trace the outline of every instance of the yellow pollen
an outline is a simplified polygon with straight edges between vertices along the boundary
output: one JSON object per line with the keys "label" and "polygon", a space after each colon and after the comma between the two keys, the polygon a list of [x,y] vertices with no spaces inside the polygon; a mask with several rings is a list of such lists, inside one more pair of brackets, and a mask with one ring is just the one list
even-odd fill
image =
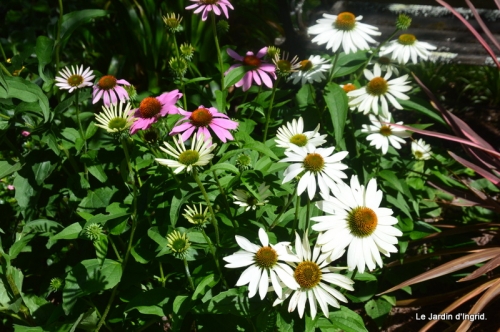
{"label": "yellow pollen", "polygon": [[349,228],[352,234],[357,237],[361,238],[369,236],[373,233],[376,228],[378,223],[378,219],[376,213],[372,209],[362,206],[364,207],[358,207],[352,210],[348,215],[347,219]]}
{"label": "yellow pollen", "polygon": [[192,165],[196,163],[199,159],[199,154],[197,151],[191,150],[186,150],[179,155],[179,162],[184,165]]}
{"label": "yellow pollen", "polygon": [[278,255],[276,251],[272,248],[269,246],[265,247],[263,247],[258,250],[254,258],[257,265],[262,268],[271,268],[277,263],[278,259]]}
{"label": "yellow pollen", "polygon": [[357,89],[356,86],[350,83],[346,84],[341,88],[347,93],[349,92]]}
{"label": "yellow pollen", "polygon": [[290,143],[294,144],[300,147],[302,147],[306,145],[308,141],[308,139],[306,135],[302,134],[296,134],[290,138]]}
{"label": "yellow pollen", "polygon": [[115,77],[111,75],[107,75],[102,77],[101,78],[98,82],[98,87],[103,90],[109,90],[113,89],[116,85],[117,81]]}
{"label": "yellow pollen", "polygon": [[320,172],[324,167],[325,161],[324,163],[324,159],[320,154],[316,153],[309,153],[305,158],[303,162],[305,170],[310,171],[314,173]]}
{"label": "yellow pollen", "polygon": [[403,34],[399,36],[398,41],[400,44],[405,45],[412,45],[416,42],[416,38],[414,35],[410,34]]}
{"label": "yellow pollen", "polygon": [[309,60],[303,60],[301,61],[300,62],[300,70],[303,71],[308,71],[312,69],[313,67],[313,63]]}
{"label": "yellow pollen", "polygon": [[261,60],[255,56],[251,55],[248,55],[244,57],[243,62],[244,65],[254,67],[259,67],[261,63]]}
{"label": "yellow pollen", "polygon": [[189,119],[190,119],[191,124],[197,127],[204,127],[208,126],[211,122],[213,118],[213,117],[209,110],[208,110],[204,108],[200,108],[194,111],[193,111]]}
{"label": "yellow pollen", "polygon": [[356,22],[354,14],[353,14],[349,12],[343,12],[338,15],[336,20],[333,25],[336,29],[346,31],[350,31],[354,29]]}
{"label": "yellow pollen", "polygon": [[67,83],[71,86],[73,87],[78,86],[84,82],[84,80],[82,76],[78,75],[72,75],[67,79]]}
{"label": "yellow pollen", "polygon": [[299,263],[294,272],[294,277],[297,282],[302,288],[306,288],[308,289],[313,288],[318,285],[321,280],[322,273],[319,267],[316,263],[308,261],[303,262]]}
{"label": "yellow pollen", "polygon": [[383,95],[388,91],[388,86],[387,82],[384,78],[380,77],[375,77],[367,84],[366,89],[366,90],[369,94],[378,96]]}
{"label": "yellow pollen", "polygon": [[391,136],[392,134],[392,130],[390,126],[386,125],[382,125],[379,132],[380,132],[380,134],[386,137]]}
{"label": "yellow pollen", "polygon": [[142,118],[150,118],[154,117],[158,114],[160,113],[162,106],[160,102],[155,98],[153,97],[146,97],[146,98],[142,100],[139,107],[139,111],[141,115]]}

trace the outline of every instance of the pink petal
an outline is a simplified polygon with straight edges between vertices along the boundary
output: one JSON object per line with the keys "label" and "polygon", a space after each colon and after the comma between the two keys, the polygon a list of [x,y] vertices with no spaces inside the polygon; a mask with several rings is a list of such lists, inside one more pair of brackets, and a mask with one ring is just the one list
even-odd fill
{"label": "pink petal", "polygon": [[259,59],[260,58],[264,57],[267,53],[268,47],[264,47],[258,51],[256,55]]}
{"label": "pink petal", "polygon": [[[244,57],[241,56],[237,53],[231,49],[227,48],[229,49],[226,49],[226,51],[230,57],[231,56],[234,60],[235,59],[239,61],[243,61]],[[238,64],[237,66],[242,66]],[[231,67],[230,68],[231,70]]]}

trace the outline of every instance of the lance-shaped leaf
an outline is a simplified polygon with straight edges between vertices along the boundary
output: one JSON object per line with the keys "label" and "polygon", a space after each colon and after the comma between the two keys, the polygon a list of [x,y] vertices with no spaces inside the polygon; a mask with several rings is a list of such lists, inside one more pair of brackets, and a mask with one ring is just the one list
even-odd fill
{"label": "lance-shaped leaf", "polygon": [[490,259],[500,254],[500,248],[491,248],[483,251],[458,258],[426,272],[397,285],[382,293],[378,294],[379,295],[385,294],[402,288],[408,286],[445,275],[474,265]]}
{"label": "lance-shaped leaf", "polygon": [[484,22],[477,11],[473,4],[469,0],[465,0],[466,3],[470,9],[474,16],[476,20],[482,29],[483,31],[494,45],[496,46],[499,51],[500,49],[500,44],[496,39]]}
{"label": "lance-shaped leaf", "polygon": [[[449,313],[469,300],[474,297],[481,293],[485,290],[491,287],[492,284],[496,283],[499,279],[495,279],[488,282],[482,284],[463,296],[458,299],[441,311],[440,314]],[[428,330],[440,320],[430,320],[419,332],[424,332]]]}
{"label": "lance-shaped leaf", "polygon": [[451,157],[466,167],[467,167],[473,170],[491,182],[498,187],[500,187],[500,178],[496,177],[495,175],[484,169],[460,157],[450,151],[448,151]]}
{"label": "lance-shaped leaf", "polygon": [[489,261],[466,277],[463,278],[457,281],[460,282],[472,280],[494,269],[500,265],[500,255],[499,255]]}

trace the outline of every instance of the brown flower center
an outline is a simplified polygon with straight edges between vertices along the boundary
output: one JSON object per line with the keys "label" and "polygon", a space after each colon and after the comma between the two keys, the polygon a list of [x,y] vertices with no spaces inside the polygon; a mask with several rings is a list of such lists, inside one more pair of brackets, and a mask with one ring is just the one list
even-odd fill
{"label": "brown flower center", "polygon": [[303,60],[301,61],[300,62],[300,70],[303,71],[308,71],[312,69],[313,67],[313,63],[309,60]]}
{"label": "brown flower center", "polygon": [[349,92],[357,89],[356,86],[350,83],[346,84],[341,88],[347,93]]}
{"label": "brown flower center", "polygon": [[343,12],[338,15],[336,20],[333,25],[336,29],[345,31],[349,31],[354,29],[356,21],[355,18],[354,14],[353,14],[349,12]]}
{"label": "brown flower center", "polygon": [[303,162],[306,171],[310,171],[314,173],[320,172],[324,167],[325,162],[323,157],[320,154],[316,153],[309,153],[305,158]]}
{"label": "brown flower center", "polygon": [[388,91],[388,86],[387,82],[384,78],[380,77],[375,77],[367,84],[366,89],[366,90],[369,94],[378,96],[383,95]]}
{"label": "brown flower center", "polygon": [[192,124],[197,127],[204,127],[208,126],[211,122],[213,118],[213,117],[209,110],[208,110],[204,108],[200,108],[194,111],[193,111],[189,119],[190,119],[191,124]]}
{"label": "brown flower center", "polygon": [[259,67],[261,63],[261,60],[255,56],[251,55],[248,55],[244,57],[243,62],[244,65],[254,67]]}
{"label": "brown flower center", "polygon": [[414,35],[410,34],[403,34],[399,36],[398,41],[400,44],[405,45],[412,45],[416,42],[416,38]]}
{"label": "brown flower center", "polygon": [[78,75],[72,75],[67,79],[67,83],[71,86],[74,87],[78,86],[84,82],[84,78],[82,76]]}
{"label": "brown flower center", "polygon": [[389,65],[391,63],[391,59],[388,57],[382,56],[377,59],[377,62],[382,65]]}
{"label": "brown flower center", "polygon": [[115,77],[111,75],[108,75],[101,77],[99,81],[98,82],[98,87],[103,90],[109,90],[113,89],[116,85],[117,81]]}
{"label": "brown flower center", "polygon": [[278,255],[276,251],[272,248],[269,246],[265,247],[261,247],[256,253],[254,258],[257,265],[262,268],[271,268],[277,263],[278,259]]}
{"label": "brown flower center", "polygon": [[390,126],[386,125],[382,125],[379,132],[380,132],[380,134],[386,137],[390,136],[392,135],[392,131]]}
{"label": "brown flower center", "polygon": [[302,288],[306,288],[308,289],[313,288],[318,285],[321,280],[322,273],[319,267],[316,263],[308,261],[303,262],[299,263],[294,272],[294,277],[297,282]]}
{"label": "brown flower center", "polygon": [[146,98],[142,100],[139,107],[139,111],[141,115],[142,118],[151,118],[155,116],[160,113],[162,106],[161,104],[156,98],[152,97],[146,97]]}
{"label": "brown flower center", "polygon": [[378,219],[376,213],[372,209],[362,206],[364,207],[358,207],[352,210],[348,215],[347,219],[349,228],[352,234],[356,236],[361,238],[369,236],[373,233],[376,228],[378,223]]}

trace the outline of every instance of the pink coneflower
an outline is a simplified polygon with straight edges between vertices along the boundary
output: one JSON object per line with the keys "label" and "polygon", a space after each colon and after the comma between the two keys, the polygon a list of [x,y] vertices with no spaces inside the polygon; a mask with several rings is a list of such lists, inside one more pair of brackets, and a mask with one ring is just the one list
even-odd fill
{"label": "pink coneflower", "polygon": [[[228,0],[189,0],[196,3],[184,8],[188,10],[197,8],[194,12],[195,14],[199,13],[203,11],[202,16],[202,20],[204,21],[207,19],[209,11],[213,11],[216,15],[221,15],[221,8],[225,15],[228,19],[228,11],[227,7],[234,9]],[[220,10],[219,7],[217,7],[220,6]]]}
{"label": "pink coneflower", "polygon": [[105,105],[108,106],[111,104],[116,104],[119,100],[123,102],[129,99],[129,96],[127,92],[121,85],[125,85],[129,86],[131,84],[124,79],[118,80],[112,75],[107,75],[100,78],[98,82],[93,88],[93,104],[97,103],[102,97]]}
{"label": "pink coneflower", "polygon": [[153,123],[157,122],[158,118],[166,116],[168,114],[177,114],[182,109],[176,108],[175,103],[182,97],[182,93],[179,93],[179,90],[173,90],[173,91],[164,93],[157,97],[147,97],[141,101],[139,108],[131,111],[134,112],[134,117],[138,119],[132,124],[130,131],[131,134],[135,134],[139,129],[145,130],[150,128]]}
{"label": "pink coneflower", "polygon": [[268,47],[263,47],[255,56],[253,52],[247,52],[245,56],[241,56],[231,49],[227,49],[227,52],[232,58],[242,62],[233,65],[226,71],[225,75],[233,69],[242,66],[247,66],[253,68],[245,74],[242,79],[235,84],[236,88],[243,86],[243,91],[248,90],[252,84],[252,79],[258,86],[262,83],[271,89],[273,85],[271,78],[276,79],[275,66],[272,64],[264,62],[262,59],[267,52]]}
{"label": "pink coneflower", "polygon": [[184,141],[188,139],[192,135],[194,131],[197,131],[197,137],[204,133],[205,140],[211,137],[208,127],[210,127],[220,140],[225,143],[229,139],[234,139],[229,130],[233,130],[238,127],[238,123],[229,119],[228,115],[218,112],[215,107],[206,108],[201,104],[199,108],[192,112],[190,112],[179,110],[179,113],[185,116],[176,125],[170,133],[170,135],[174,135],[182,133],[181,139]]}

